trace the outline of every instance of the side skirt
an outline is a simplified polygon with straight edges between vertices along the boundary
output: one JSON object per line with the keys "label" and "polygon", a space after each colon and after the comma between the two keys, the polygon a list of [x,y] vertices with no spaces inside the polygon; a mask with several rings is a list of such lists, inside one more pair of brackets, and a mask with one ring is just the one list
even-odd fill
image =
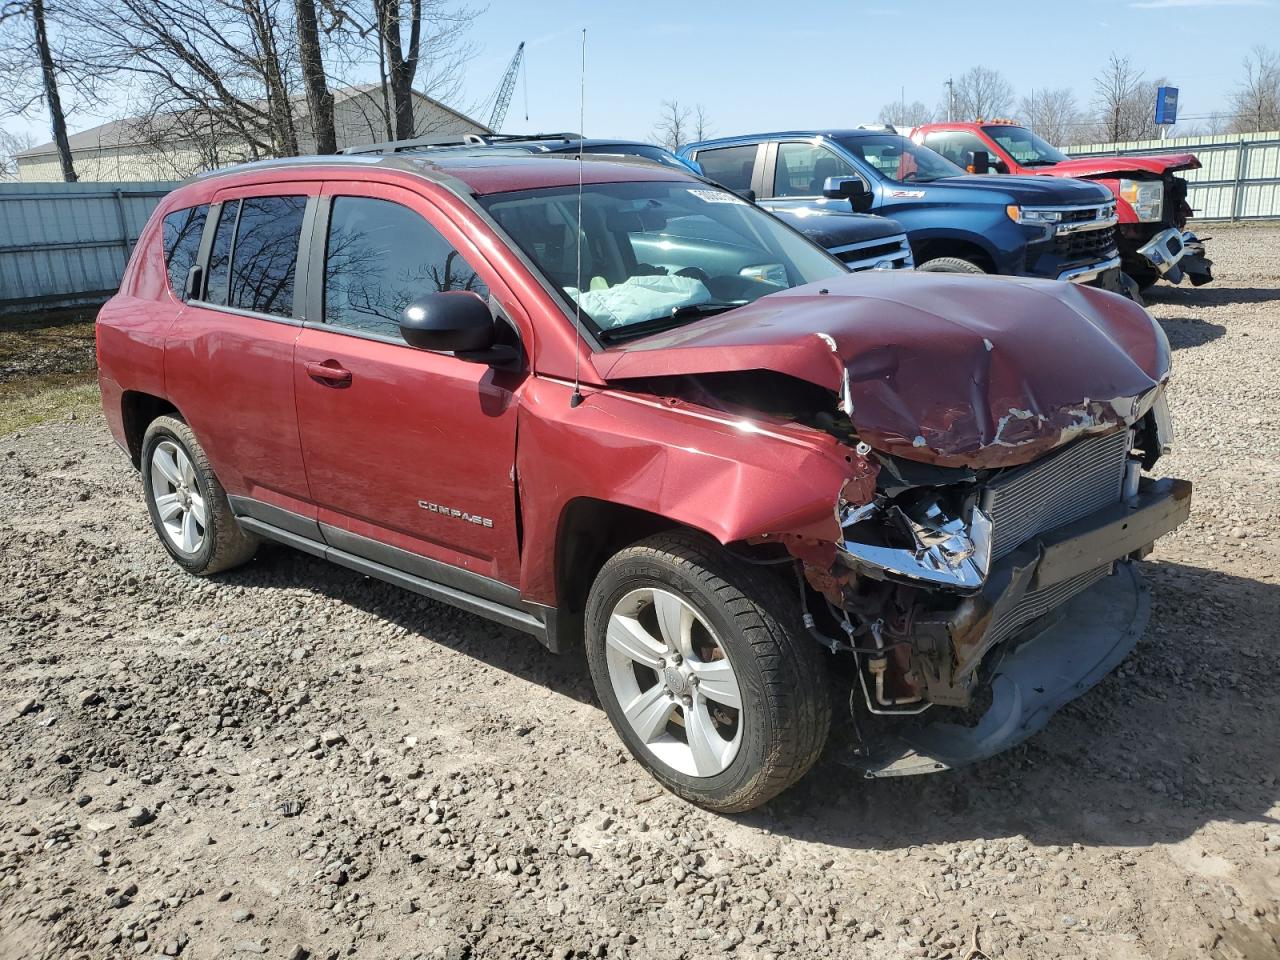
{"label": "side skirt", "polygon": [[[320,539],[322,527],[314,521],[248,498],[229,497],[232,510],[243,528],[263,538],[330,561],[353,570],[532,635],[554,652],[562,650],[555,628],[557,610],[516,600],[517,606],[492,598],[496,588],[511,589],[471,572],[451,567],[447,568],[450,585],[333,546]],[[386,555],[393,556],[389,547]]]}

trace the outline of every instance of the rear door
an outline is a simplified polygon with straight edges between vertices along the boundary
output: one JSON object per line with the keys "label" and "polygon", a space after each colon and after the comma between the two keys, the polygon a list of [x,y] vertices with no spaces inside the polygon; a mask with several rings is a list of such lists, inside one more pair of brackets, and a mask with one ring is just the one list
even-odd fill
{"label": "rear door", "polygon": [[[166,343],[166,389],[206,449],[215,471],[237,509],[277,523],[282,521],[272,508],[306,516],[314,515],[306,479],[294,403],[293,360],[295,342],[301,330],[304,293],[298,283],[300,240],[309,212],[319,194],[320,183],[300,181],[231,187],[216,194],[209,208],[200,261],[204,266],[203,278]],[[265,514],[253,504],[268,504]]]}
{"label": "rear door", "polygon": [[514,470],[516,411],[513,393],[522,375],[406,345],[397,324],[408,303],[432,291],[469,290],[485,297],[502,283],[471,243],[433,204],[415,192],[388,184],[327,183],[315,222],[311,279],[314,317],[299,337],[294,376],[305,467],[326,540],[339,549],[437,581],[456,567],[511,584],[518,580],[517,512]]}

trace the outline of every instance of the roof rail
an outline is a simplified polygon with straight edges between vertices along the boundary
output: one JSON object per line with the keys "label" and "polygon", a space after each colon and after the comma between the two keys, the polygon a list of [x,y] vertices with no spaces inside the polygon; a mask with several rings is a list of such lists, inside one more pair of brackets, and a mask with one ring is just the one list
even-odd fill
{"label": "roof rail", "polygon": [[581,134],[567,132],[554,133],[522,134],[478,134],[472,133],[421,137],[352,146],[342,150],[341,154],[378,154],[382,155],[444,147],[473,146],[484,146],[523,141],[535,141],[556,140],[569,141],[581,139]]}

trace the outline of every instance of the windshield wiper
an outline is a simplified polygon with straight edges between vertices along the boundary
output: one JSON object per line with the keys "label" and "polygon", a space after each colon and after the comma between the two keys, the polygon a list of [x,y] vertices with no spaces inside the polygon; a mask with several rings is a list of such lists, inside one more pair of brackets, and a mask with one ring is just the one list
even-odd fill
{"label": "windshield wiper", "polygon": [[683,325],[688,321],[696,318],[714,315],[743,305],[748,301],[730,302],[717,301],[685,305],[673,308],[669,314],[600,331],[599,338],[607,342],[618,342],[672,329]]}

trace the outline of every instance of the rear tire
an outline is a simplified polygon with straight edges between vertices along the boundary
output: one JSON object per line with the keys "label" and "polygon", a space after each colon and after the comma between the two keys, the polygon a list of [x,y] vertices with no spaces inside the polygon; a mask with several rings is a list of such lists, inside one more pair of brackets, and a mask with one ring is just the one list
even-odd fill
{"label": "rear tire", "polygon": [[688,801],[718,812],[742,812],[768,801],[799,780],[821,755],[832,717],[826,665],[818,645],[803,631],[796,598],[774,574],[734,559],[710,539],[686,532],[655,535],[618,553],[604,564],[591,589],[586,610],[586,650],[595,687],[609,719],[632,755],[664,786]]}
{"label": "rear tire", "polygon": [[141,461],[145,497],[152,522],[162,543],[174,559],[191,574],[207,576],[241,565],[253,556],[259,544],[258,538],[242,529],[231,511],[225,492],[209,464],[203,449],[187,424],[175,416],[160,416],[151,423],[144,434]]}
{"label": "rear tire", "polygon": [[938,257],[916,267],[917,270],[925,272],[933,272],[956,273],[978,275],[982,275],[987,272],[979,265],[970,261],[955,257]]}

